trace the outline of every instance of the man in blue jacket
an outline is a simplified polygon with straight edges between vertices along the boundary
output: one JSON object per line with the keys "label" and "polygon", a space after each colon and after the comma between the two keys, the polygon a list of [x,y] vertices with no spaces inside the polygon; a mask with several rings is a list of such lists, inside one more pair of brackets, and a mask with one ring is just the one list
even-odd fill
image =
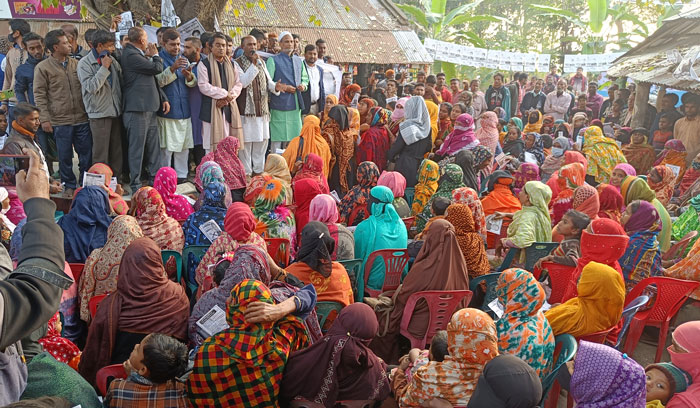
{"label": "man in blue jacket", "polygon": [[156,77],[170,104],[170,111],[166,113],[160,111],[157,116],[160,145],[160,167],[171,167],[171,160],[174,155],[174,168],[177,174],[178,182],[184,182],[188,174],[188,165],[189,149],[194,147],[193,142],[192,123],[190,119],[191,113],[189,101],[189,88],[197,86],[197,80],[191,69],[188,59],[180,53],[181,38],[178,31],[172,28],[163,31],[162,38],[163,47],[159,54],[163,61],[164,71]]}

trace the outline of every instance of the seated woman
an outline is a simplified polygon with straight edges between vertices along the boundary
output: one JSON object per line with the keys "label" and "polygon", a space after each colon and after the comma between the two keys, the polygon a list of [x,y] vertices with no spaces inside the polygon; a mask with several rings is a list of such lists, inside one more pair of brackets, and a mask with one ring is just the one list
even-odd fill
{"label": "seated woman", "polygon": [[[197,201],[193,207],[195,211],[199,209],[202,203],[204,188],[212,182],[218,182],[226,186],[226,184],[221,167],[215,161],[209,161],[207,162],[203,162],[197,167],[196,171],[195,186],[200,193]],[[225,208],[231,205],[232,201],[231,192],[227,187],[224,199]]]}
{"label": "seated woman", "polygon": [[268,155],[265,162],[263,173],[255,176],[249,182],[245,192],[244,199],[246,203],[252,206],[257,197],[265,184],[266,180],[270,177],[281,182],[285,190],[288,204],[293,203],[293,197],[291,184],[292,178],[286,162],[282,156],[274,153]]}
{"label": "seated woman", "polygon": [[417,216],[415,224],[417,233],[422,232],[431,216],[431,205],[434,200],[439,197],[447,198],[451,200],[453,191],[458,188],[465,187],[463,179],[463,174],[461,168],[455,164],[448,164],[444,169],[444,171],[439,181],[437,191],[433,194],[423,210],[422,213]]}
{"label": "seated woman", "polygon": [[421,213],[424,209],[432,196],[438,190],[438,181],[440,177],[438,164],[430,160],[426,159],[421,164],[418,173],[417,183],[415,184],[414,191],[414,198],[411,210],[411,215],[415,216]]}
{"label": "seated woman", "polygon": [[555,224],[559,222],[563,216],[568,210],[573,209],[573,197],[575,188],[582,186],[585,182],[585,171],[584,166],[579,163],[572,163],[564,166],[559,170],[557,179],[558,193],[552,201],[551,205],[553,213],[553,221]]}
{"label": "seated woman", "polygon": [[297,234],[294,215],[286,204],[286,195],[282,183],[277,180],[269,179],[265,186],[256,200],[253,210],[253,214],[256,219],[256,225],[255,232],[264,238],[284,238],[289,240],[292,248],[296,248]]}
{"label": "seated woman", "polygon": [[659,165],[652,168],[647,175],[647,183],[651,189],[655,192],[656,197],[664,206],[668,206],[672,197],[673,197],[676,177],[673,171],[665,165]]}
{"label": "seated woman", "polygon": [[552,148],[552,154],[546,157],[540,169],[540,173],[541,181],[546,183],[552,175],[560,169],[565,164],[565,154],[571,147],[569,138],[563,137],[558,137],[553,141]]}
{"label": "seated woman", "polygon": [[222,253],[233,251],[241,245],[246,244],[256,245],[266,250],[267,246],[263,238],[258,234],[254,232],[256,221],[249,207],[243,203],[238,202],[233,204],[228,208],[224,221],[224,229],[209,248],[197,267],[195,273],[195,280],[200,287],[200,292],[203,293],[212,288],[212,276],[208,266],[216,263]]}
{"label": "seated woman", "polygon": [[[354,234],[355,240],[355,257],[363,260],[364,265],[372,252],[382,249],[402,249],[407,247],[407,231],[405,225],[399,217],[393,206],[393,196],[389,188],[382,186],[372,187],[369,203],[371,215],[357,226]],[[370,288],[376,290],[381,290],[385,275],[385,268],[382,260],[375,260],[367,281]],[[364,297],[364,278],[363,273],[358,276],[357,292],[354,299],[361,302]]]}
{"label": "seated woman", "polygon": [[661,152],[654,163],[654,166],[663,166],[667,164],[679,167],[679,169],[677,181],[680,182],[686,170],[687,162],[687,151],[682,141],[677,139],[674,139],[666,141]]}
{"label": "seated woman", "polygon": [[392,191],[394,198],[393,204],[397,212],[401,218],[406,218],[411,216],[411,211],[404,197],[406,182],[404,176],[397,172],[389,171],[383,171],[381,174],[377,182],[377,186],[386,186]]}
{"label": "seated woman", "polygon": [[623,200],[618,188],[609,184],[599,184],[597,188],[599,195],[599,200],[600,206],[598,214],[598,218],[607,218],[619,222],[621,217],[621,213],[623,205]]}
{"label": "seated woman", "polygon": [[625,252],[619,260],[625,282],[627,293],[642,280],[648,277],[661,275],[661,255],[657,238],[660,231],[660,220],[658,212],[651,203],[641,200],[630,202],[621,218],[621,222],[630,239]]}
{"label": "seated woman", "polygon": [[526,362],[512,355],[504,354],[494,358],[485,365],[476,387],[466,408],[490,407],[515,408],[537,406],[542,396],[543,387],[537,374]]}
{"label": "seated woman", "polygon": [[643,128],[635,128],[631,134],[631,143],[623,147],[622,151],[629,164],[634,167],[637,174],[647,174],[656,159],[656,152],[652,145],[648,143],[649,137],[648,130]]}
{"label": "seated woman", "polygon": [[512,191],[512,187],[514,179],[507,171],[499,170],[492,174],[489,180],[487,191],[487,195],[481,199],[483,210],[486,217],[497,212],[506,213],[514,213],[522,208],[521,203]]}
{"label": "seated woman", "polygon": [[426,406],[432,399],[443,399],[453,406],[466,406],[475,390],[478,379],[487,363],[498,355],[498,339],[496,326],[490,316],[481,310],[466,308],[457,311],[453,314],[447,327],[449,354],[443,362],[431,362],[417,369],[410,384],[400,402],[400,406]]}
{"label": "seated woman", "polygon": [[297,237],[297,243],[300,239],[301,231],[309,220],[311,203],[314,198],[319,195],[326,194],[321,184],[312,179],[303,179],[294,184],[295,207],[296,207],[294,212]]}
{"label": "seated woman", "polygon": [[625,205],[629,205],[632,201],[639,200],[643,200],[651,203],[656,209],[661,219],[661,231],[659,237],[660,248],[663,253],[671,247],[672,222],[669,214],[664,206],[656,197],[655,193],[643,179],[631,176],[627,176],[623,181],[621,189],[621,194],[624,200]]}
{"label": "seated woman", "polygon": [[460,150],[454,157],[454,163],[458,165],[462,169],[463,175],[463,179],[465,186],[470,188],[476,191],[480,190],[479,169],[475,164],[475,159],[471,150]]}
{"label": "seated woman", "polygon": [[116,291],[103,299],[89,328],[86,344],[79,367],[80,374],[95,386],[95,375],[100,368],[127,360],[134,347],[149,333],[154,332],[170,335],[182,340],[187,339],[187,319],[189,315],[189,301],[182,286],[168,279],[163,267],[160,250],[157,244],[149,238],[143,237],[133,241],[124,252],[119,269]]}
{"label": "seated woman", "polygon": [[581,186],[577,187],[574,191],[572,203],[572,208],[577,211],[584,213],[591,219],[597,218],[600,211],[600,203],[599,194],[596,188],[588,184],[584,184]]}
{"label": "seated woman", "polygon": [[103,247],[107,239],[107,231],[112,221],[110,217],[111,209],[107,192],[102,187],[90,186],[81,189],[74,198],[70,211],[59,220],[58,224],[64,232],[64,246],[66,261],[74,263],[84,263],[93,250]]}
{"label": "seated woman", "polygon": [[[127,214],[129,207],[123,197],[124,192],[120,184],[117,184],[116,189],[112,190],[110,186],[111,180],[114,176],[111,168],[107,165],[103,163],[95,163],[88,169],[88,173],[99,174],[104,175],[104,186],[108,193],[110,205],[113,213],[117,215],[123,215]],[[75,194],[77,194],[83,187],[76,189]]]}
{"label": "seated woman", "polygon": [[622,163],[615,166],[612,173],[609,184],[615,187],[620,191],[621,186],[624,179],[629,176],[636,176],[637,174],[635,169],[630,164]]}
{"label": "seated woman", "polygon": [[453,105],[449,102],[443,102],[439,104],[438,117],[438,129],[435,146],[437,148],[441,147],[444,142],[448,136],[454,129],[454,123],[451,117],[452,117]]}
{"label": "seated woman", "polygon": [[523,136],[524,144],[524,149],[523,153],[519,157],[520,162],[527,162],[532,159],[536,160],[536,165],[538,166],[542,165],[545,159],[544,149],[543,142],[541,136],[537,133],[531,132],[527,133]]}
{"label": "seated woman", "polygon": [[[289,401],[298,396],[328,406],[334,406],[337,400],[364,400],[383,401],[390,395],[389,383],[386,373],[386,364],[373,353],[367,346],[378,331],[378,323],[374,312],[367,304],[357,303],[343,308],[322,341],[292,354],[287,361],[281,386],[280,400]],[[326,373],[331,373],[330,382],[323,382],[329,380]]]}
{"label": "seated woman", "polygon": [[[399,335],[400,324],[402,319],[405,305],[409,297],[416,292],[431,290],[466,290],[469,286],[468,271],[453,226],[445,220],[435,220],[425,235],[424,242],[417,256],[413,265],[404,279],[398,294],[394,297],[394,306],[390,313],[379,315],[380,327],[387,328],[380,332],[371,344],[371,348],[389,364],[396,362],[402,353],[401,339],[406,340]],[[429,311],[426,304],[419,303],[413,313],[408,327],[411,334],[417,337],[423,336],[427,328],[429,317]]]}
{"label": "seated woman", "polygon": [[447,209],[444,219],[452,224],[455,229],[455,234],[465,262],[467,267],[469,278],[471,279],[490,273],[490,267],[483,239],[476,230],[472,210],[465,204],[451,204]]}
{"label": "seated woman", "polygon": [[566,333],[578,338],[612,328],[619,322],[623,308],[625,297],[624,282],[620,273],[611,267],[597,262],[590,262],[584,267],[577,286],[578,296],[568,300],[564,303],[553,307],[545,313],[555,335]]}
{"label": "seated woman", "polygon": [[458,151],[472,149],[480,143],[476,138],[474,130],[475,129],[474,120],[470,114],[463,113],[456,119],[453,130],[447,136],[440,147],[435,153],[440,159],[455,155]]}
{"label": "seated woman", "polygon": [[[586,158],[580,152],[573,150],[569,150],[564,153],[564,162],[561,168],[564,166],[575,163],[579,163],[584,169],[584,174],[587,170],[588,162]],[[552,190],[553,194],[553,197],[557,197],[560,191],[558,179],[558,175],[559,171],[555,171],[550,177],[546,183]]]}
{"label": "seated woman", "polygon": [[646,407],[647,378],[641,365],[626,355],[606,345],[582,341],[581,340],[575,359],[567,363],[563,375],[570,378],[569,393],[577,407]]}
{"label": "seated woman", "polygon": [[378,166],[380,173],[386,168],[387,160],[386,153],[391,146],[389,132],[386,126],[388,118],[391,112],[381,107],[372,107],[368,113],[368,123],[371,127],[361,134],[361,139],[355,150],[355,159],[358,164],[367,161],[373,162]]}
{"label": "seated woman", "polygon": [[306,284],[313,284],[317,294],[317,301],[332,301],[345,306],[353,303],[353,294],[351,284],[346,270],[340,263],[332,261],[331,256],[335,248],[335,243],[326,225],[318,221],[310,221],[304,228],[301,235],[300,247],[296,255],[296,261],[286,268],[286,272],[296,277]]}
{"label": "seated woman", "polygon": [[292,181],[292,188],[294,189],[296,184],[301,180],[306,179],[310,179],[319,184],[324,194],[328,194],[330,192],[327,180],[326,173],[323,172],[323,159],[319,156],[313,153],[310,153],[305,156],[303,163],[294,174]]}
{"label": "seated woman", "polygon": [[700,399],[700,349],[698,340],[700,337],[700,323],[697,321],[682,323],[672,332],[672,344],[668,349],[671,361],[675,366],[689,373],[692,377],[692,383],[685,392],[675,394],[669,401],[666,408],[675,408],[696,407],[697,403]]}
{"label": "seated woman", "polygon": [[525,143],[522,137],[521,131],[518,127],[514,126],[507,126],[507,132],[505,136],[502,149],[504,154],[509,155],[515,158],[519,158],[525,150]]}
{"label": "seated woman", "polygon": [[202,167],[210,161],[217,163],[220,167],[223,177],[223,183],[226,184],[231,193],[231,197],[234,202],[243,201],[246,185],[246,176],[243,164],[238,157],[239,138],[232,136],[228,136],[221,140],[217,145],[214,151],[204,156],[195,173],[201,177],[195,179],[195,183],[201,191],[206,184],[199,174],[206,174],[206,171],[200,171],[200,167]]}
{"label": "seated woman", "polygon": [[[551,198],[551,189],[544,184],[538,181],[531,181],[525,184],[518,197],[523,207],[512,216],[512,221],[508,227],[508,234],[506,238],[502,238],[502,246],[508,248],[526,248],[536,242],[550,242],[552,237],[551,222],[549,214],[548,205]],[[524,262],[525,252],[521,251],[520,261]],[[509,214],[497,214],[497,216],[506,216]]]}
{"label": "seated woman", "polygon": [[333,197],[327,194],[319,194],[311,200],[309,211],[309,221],[319,221],[325,224],[335,242],[334,250],[332,254],[332,259],[340,261],[355,259],[354,254],[354,238],[353,233],[341,224],[337,223],[339,217],[336,202]]}
{"label": "seated woman", "polygon": [[279,390],[287,360],[292,352],[306,348],[310,343],[309,336],[301,318],[290,314],[300,308],[301,303],[296,296],[277,304],[270,289],[259,280],[245,279],[234,287],[226,303],[229,328],[205,340],[195,355],[193,371],[187,382],[187,395],[192,407],[208,407],[215,401],[220,404],[244,406],[278,406]]}
{"label": "seated woman", "polygon": [[[226,186],[218,182],[212,182],[206,186],[202,194],[202,203],[198,210],[191,214],[184,223],[182,228],[185,238],[185,247],[193,245],[211,245],[215,237],[203,233],[201,228],[204,224],[213,222],[218,226],[219,230],[224,231],[224,218],[226,213],[225,200]],[[193,276],[195,270],[201,259],[191,254],[190,258],[183,261],[186,271],[185,276]]]}
{"label": "seated woman", "polygon": [[324,139],[330,147],[332,155],[330,166],[329,182],[332,187],[341,194],[347,192],[352,181],[353,176],[351,172],[351,159],[353,155],[357,137],[359,136],[359,114],[356,109],[351,108],[341,105],[336,105],[329,110],[328,117],[322,125],[322,135]]}
{"label": "seated woman", "polygon": [[117,290],[120,263],[125,250],[134,240],[143,237],[143,233],[135,218],[127,215],[123,215],[115,218],[107,231],[107,240],[103,247],[93,251],[87,259],[79,282],[80,314],[80,319],[89,324],[91,320],[89,309],[89,300],[95,296],[111,293]]}
{"label": "seated woman", "polygon": [[370,190],[376,186],[379,175],[379,170],[376,164],[372,162],[361,162],[357,169],[357,183],[342,199],[339,205],[340,217],[340,222],[348,226],[355,226],[368,217],[370,212],[369,204],[370,196]]}
{"label": "seated woman", "polygon": [[188,200],[183,196],[176,193],[177,185],[177,175],[174,169],[170,167],[161,167],[157,172],[154,181],[154,189],[159,192],[166,208],[167,215],[178,221],[184,221],[194,210]]}
{"label": "seated woman", "polygon": [[539,170],[538,165],[531,163],[523,162],[513,174],[514,180],[513,193],[517,196],[527,182],[532,181],[540,181]]}
{"label": "seated woman", "polygon": [[607,183],[610,179],[614,167],[618,164],[627,162],[624,155],[616,143],[614,139],[604,136],[602,130],[597,126],[589,126],[584,133],[584,144],[582,148],[582,152],[588,161],[588,165],[586,175],[590,176],[591,182],[603,183]]}
{"label": "seated woman", "polygon": [[[665,276],[674,278],[687,280],[700,281],[700,240],[696,240],[687,255],[681,260],[670,265],[665,265],[666,269],[663,272]],[[700,300],[700,289],[696,289],[691,293],[690,297],[697,301]],[[694,208],[685,212],[695,212]]]}
{"label": "seated woman", "polygon": [[700,152],[693,160],[688,168],[682,176],[682,177],[679,176],[678,180],[679,198],[685,196],[691,186],[693,186],[700,177]]}
{"label": "seated woman", "polygon": [[293,173],[299,166],[303,158],[305,161],[308,154],[316,154],[321,160],[321,167],[320,169],[327,179],[330,169],[331,151],[328,144],[321,134],[320,119],[314,115],[307,115],[304,119],[300,135],[292,139],[282,155],[287,163],[289,171]]}
{"label": "seated woman", "polygon": [[453,191],[452,196],[452,202],[455,204],[465,204],[471,209],[476,231],[485,241],[487,233],[485,217],[482,204],[478,197],[478,195],[474,189],[467,187],[462,187]]}

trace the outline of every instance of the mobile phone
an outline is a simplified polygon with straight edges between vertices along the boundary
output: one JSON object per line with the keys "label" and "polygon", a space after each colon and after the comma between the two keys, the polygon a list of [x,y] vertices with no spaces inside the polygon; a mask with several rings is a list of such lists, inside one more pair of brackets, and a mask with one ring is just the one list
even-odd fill
{"label": "mobile phone", "polygon": [[374,76],[377,81],[380,81],[385,79],[385,74],[381,73],[375,73]]}
{"label": "mobile phone", "polygon": [[23,155],[0,155],[0,186],[6,187],[7,186],[15,186],[16,184],[15,175],[21,170],[28,170],[29,166],[29,156]]}

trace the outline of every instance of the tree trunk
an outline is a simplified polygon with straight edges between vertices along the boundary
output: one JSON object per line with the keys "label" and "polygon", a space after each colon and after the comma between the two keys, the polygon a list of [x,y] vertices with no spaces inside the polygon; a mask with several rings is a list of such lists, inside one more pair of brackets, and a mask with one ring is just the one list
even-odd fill
{"label": "tree trunk", "polygon": [[[161,0],[123,0],[115,4],[114,0],[84,0],[80,3],[87,8],[95,22],[100,28],[109,29],[112,16],[119,14],[126,11],[132,11],[135,23],[151,19],[159,21]],[[205,29],[213,31],[214,27],[214,15],[222,15],[227,0],[172,0],[174,6],[177,14],[183,23],[197,17]]]}

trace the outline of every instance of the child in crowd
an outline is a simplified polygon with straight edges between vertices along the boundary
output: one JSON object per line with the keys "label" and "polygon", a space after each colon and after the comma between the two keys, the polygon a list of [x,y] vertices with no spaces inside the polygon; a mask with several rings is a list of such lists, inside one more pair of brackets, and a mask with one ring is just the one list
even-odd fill
{"label": "child in crowd", "polygon": [[401,357],[399,367],[392,369],[390,375],[391,383],[397,402],[403,395],[407,387],[413,380],[413,375],[418,369],[431,361],[443,362],[448,353],[447,334],[447,330],[438,330],[432,339],[429,350],[423,350],[416,348],[411,349],[408,354]]}
{"label": "child in crowd", "polygon": [[48,325],[47,334],[38,341],[45,350],[50,353],[57,361],[65,363],[77,370],[80,359],[81,353],[78,347],[71,341],[61,336],[62,329],[62,325],[59,312],[56,312],[54,316],[49,320]]}
{"label": "child in crowd", "polygon": [[536,263],[535,267],[540,269],[543,262],[551,262],[562,265],[575,267],[580,256],[580,245],[581,233],[590,224],[590,219],[586,214],[572,209],[567,211],[560,222],[555,227],[555,232],[564,237],[558,247],[551,252],[551,254],[542,258]]}
{"label": "child in crowd", "polygon": [[665,143],[669,140],[673,138],[673,123],[670,117],[669,118],[666,114],[662,114],[659,120],[658,125],[658,129],[654,131],[653,136],[653,146],[657,153],[663,150]]}
{"label": "child in crowd", "polygon": [[432,216],[427,222],[422,232],[416,236],[416,240],[420,240],[423,235],[428,229],[431,223],[435,220],[440,219],[444,219],[444,215],[447,209],[452,203],[448,198],[442,197],[436,197],[432,202],[431,206],[431,210]]}
{"label": "child in crowd", "polygon": [[670,363],[658,363],[649,365],[645,367],[646,379],[646,385],[647,395],[646,393],[647,408],[663,408],[668,402],[674,394],[684,392],[692,382],[691,376],[683,370]]}
{"label": "child in crowd", "polygon": [[147,336],[138,344],[134,348],[128,360],[123,363],[124,368],[128,376],[126,379],[115,379],[110,385],[105,400],[105,407],[121,407],[145,405],[149,401],[158,401],[169,407],[187,407],[184,384],[175,380],[186,372],[188,361],[188,353],[187,346],[172,337],[163,334],[155,333]]}
{"label": "child in crowd", "polygon": [[0,148],[1,150],[4,146],[5,142],[9,136],[8,131],[8,121],[6,113],[4,111],[0,111]]}

